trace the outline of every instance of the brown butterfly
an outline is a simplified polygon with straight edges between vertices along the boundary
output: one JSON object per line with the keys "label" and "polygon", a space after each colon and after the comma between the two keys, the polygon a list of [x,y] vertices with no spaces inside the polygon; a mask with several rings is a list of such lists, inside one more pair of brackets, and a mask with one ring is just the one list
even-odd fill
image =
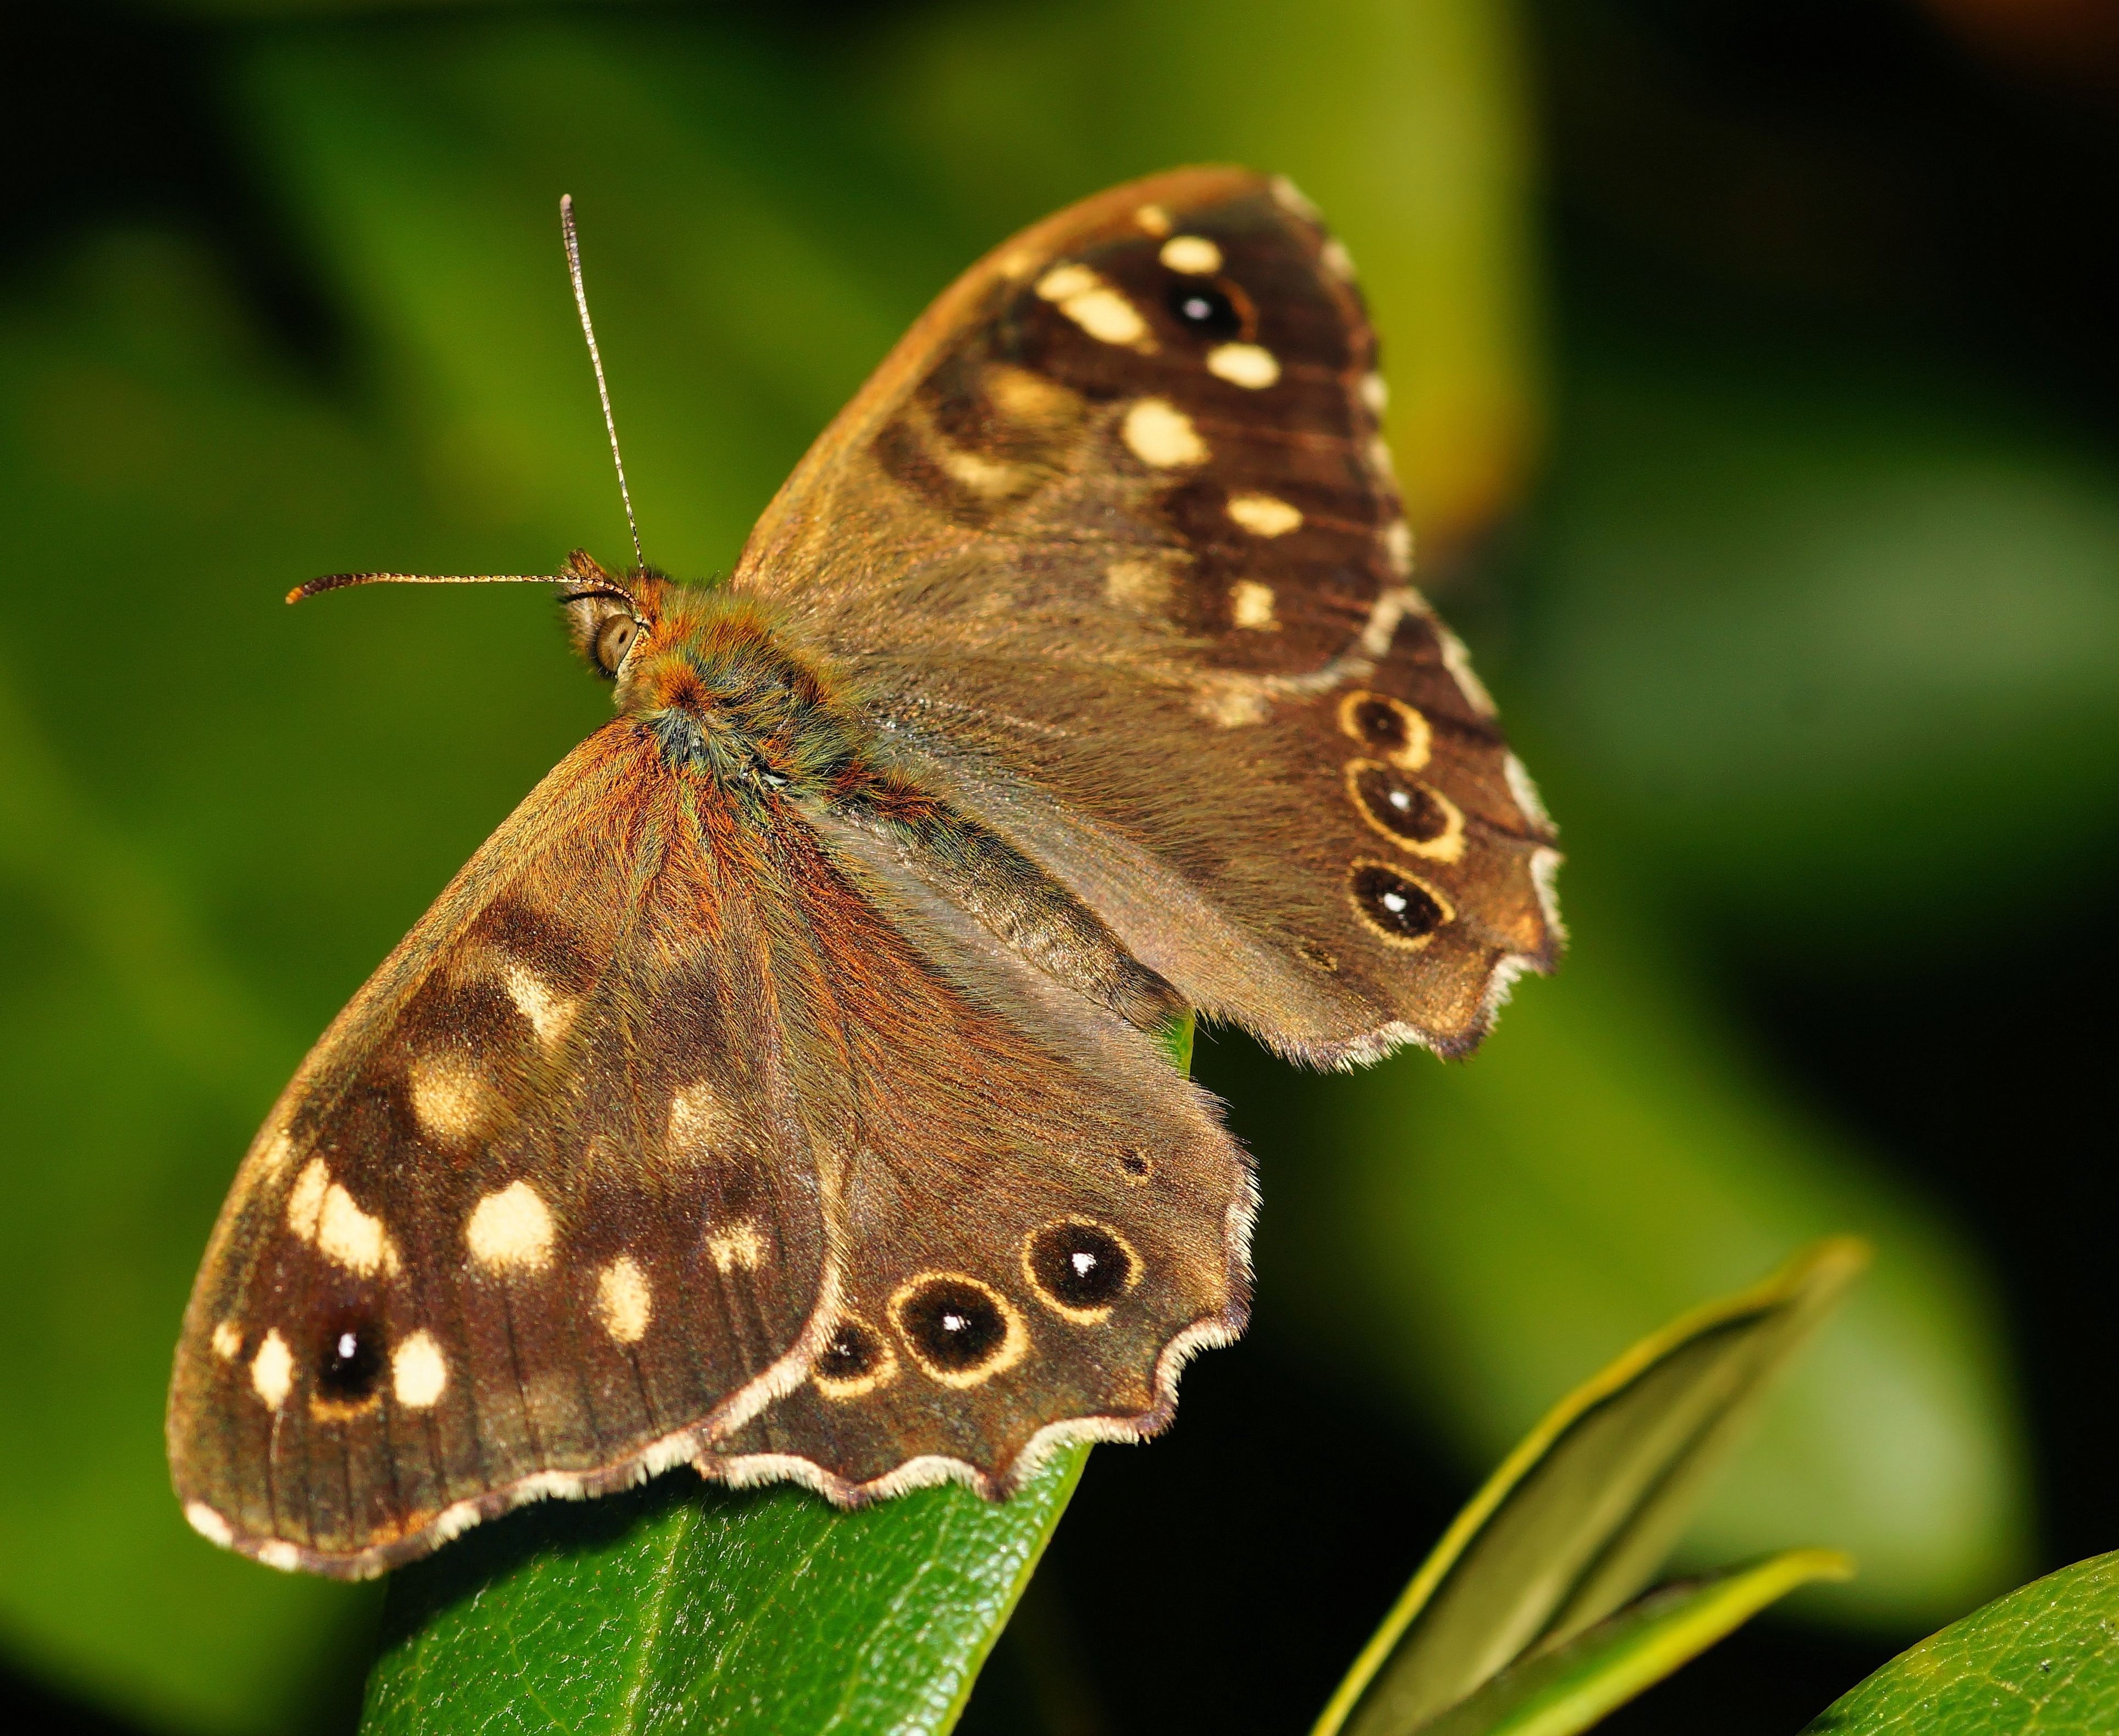
{"label": "brown butterfly", "polygon": [[1342,1067],[1413,1042],[1454,1055],[1477,1041],[1514,974],[1556,957],[1552,832],[1457,641],[1408,585],[1411,543],[1383,441],[1374,345],[1347,256],[1288,183],[1200,168],[1120,187],[1039,224],[975,266],[923,316],[780,491],[725,585],[681,585],[642,565],[614,577],[577,553],[555,581],[575,644],[615,688],[616,714],[533,790],[332,1025],[275,1107],[236,1176],[188,1309],[168,1417],[175,1486],[200,1531],[271,1564],[350,1576],[380,1572],[522,1502],[622,1487],[681,1461],[731,1484],[792,1477],[847,1505],[949,1477],[1002,1496],[1056,1442],[1148,1436],[1170,1421],[1181,1363],[1244,1325],[1254,1188],[1249,1161],[1158,1041],[1187,1011],[1238,1025],[1289,1057]]}

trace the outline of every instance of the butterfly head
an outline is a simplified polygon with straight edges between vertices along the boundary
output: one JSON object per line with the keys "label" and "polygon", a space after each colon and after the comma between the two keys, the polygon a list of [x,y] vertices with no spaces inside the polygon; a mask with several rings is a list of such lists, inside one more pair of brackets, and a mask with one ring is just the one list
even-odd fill
{"label": "butterfly head", "polygon": [[596,674],[616,683],[633,663],[635,649],[645,651],[665,611],[665,595],[673,586],[652,568],[638,567],[619,576],[610,574],[583,550],[576,549],[563,567],[561,601],[570,637],[577,650]]}

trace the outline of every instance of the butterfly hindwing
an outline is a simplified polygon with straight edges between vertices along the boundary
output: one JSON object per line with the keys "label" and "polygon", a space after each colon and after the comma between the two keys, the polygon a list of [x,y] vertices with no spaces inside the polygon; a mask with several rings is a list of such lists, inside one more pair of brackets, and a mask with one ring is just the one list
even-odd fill
{"label": "butterfly hindwing", "polygon": [[1172,1414],[1178,1370],[1193,1349],[1233,1338],[1246,1316],[1253,1192],[1248,1165],[1203,1095],[1172,1069],[1158,1047],[991,946],[871,847],[826,820],[820,840],[791,830],[781,847],[805,860],[790,872],[816,958],[820,1067],[851,1087],[852,1116],[837,1316],[807,1382],[716,1445],[702,1470],[736,1479],[793,1474],[842,1501],[859,1501],[947,1475],[999,1494],[1019,1482],[1046,1441],[1152,1433]]}
{"label": "butterfly hindwing", "polygon": [[940,299],[805,460],[753,534],[735,582],[784,606],[794,628],[860,678],[913,775],[935,781],[1084,896],[1133,951],[1205,1012],[1239,1020],[1279,1047],[1325,1062],[1362,1058],[1409,1039],[1454,1052],[1475,1041],[1514,971],[1548,966],[1557,948],[1550,830],[1455,640],[1409,586],[1411,544],[1379,427],[1383,387],[1351,264],[1291,189],[1239,170],[1196,169],[1157,178],[1086,201],[999,248]]}

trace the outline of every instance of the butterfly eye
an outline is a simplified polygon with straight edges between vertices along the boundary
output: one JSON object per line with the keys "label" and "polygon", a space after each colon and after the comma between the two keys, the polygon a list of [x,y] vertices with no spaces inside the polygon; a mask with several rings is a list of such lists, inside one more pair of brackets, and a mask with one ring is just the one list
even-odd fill
{"label": "butterfly eye", "polygon": [[625,613],[614,613],[598,628],[594,642],[594,654],[599,667],[605,675],[615,675],[638,632],[638,623]]}
{"label": "butterfly eye", "polygon": [[1168,303],[1173,317],[1189,330],[1208,337],[1225,337],[1238,334],[1243,326],[1243,317],[1229,295],[1213,284],[1189,280],[1172,285]]}

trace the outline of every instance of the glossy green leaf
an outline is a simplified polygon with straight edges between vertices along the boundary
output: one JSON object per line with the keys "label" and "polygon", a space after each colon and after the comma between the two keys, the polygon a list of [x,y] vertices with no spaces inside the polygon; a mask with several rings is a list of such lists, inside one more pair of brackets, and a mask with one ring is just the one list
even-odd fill
{"label": "glossy green leaf", "polygon": [[1773,1380],[1821,1322],[1868,1256],[1858,1242],[1825,1241],[1754,1289],[1698,1309],[1634,1347],[1556,1405],[1488,1480],[1420,1569],[1320,1718],[1315,1736],[1392,1736],[1421,1727],[1534,1647],[1561,1644],[1618,1609],[1653,1576],[1684,1525],[1704,1479],[1729,1451]]}
{"label": "glossy green leaf", "polygon": [[517,1516],[399,1574],[391,1586],[385,1648],[373,1672],[363,1729],[372,1736],[591,1729],[604,1732],[947,1731],[1077,1484],[1087,1448],[1064,1449],[1011,1502],[991,1504],[956,1486],[925,1490],[847,1515],[794,1488],[737,1492],[703,1488],[686,1471],[614,1501]]}
{"label": "glossy green leaf", "polygon": [[1769,1604],[1806,1582],[1848,1578],[1854,1572],[1851,1557],[1829,1549],[1792,1550],[1750,1567],[1703,1580],[1662,1586],[1571,1640],[1519,1661],[1434,1720],[1421,1725],[1377,1725],[1372,1736],[1408,1736],[1416,1727],[1426,1736],[1574,1736],[1689,1662]]}
{"label": "glossy green leaf", "polygon": [[1806,1736],[2089,1736],[2119,1728],[2119,1551],[2075,1563],[1998,1599],[1900,1655],[1844,1696],[1807,1727]]}

